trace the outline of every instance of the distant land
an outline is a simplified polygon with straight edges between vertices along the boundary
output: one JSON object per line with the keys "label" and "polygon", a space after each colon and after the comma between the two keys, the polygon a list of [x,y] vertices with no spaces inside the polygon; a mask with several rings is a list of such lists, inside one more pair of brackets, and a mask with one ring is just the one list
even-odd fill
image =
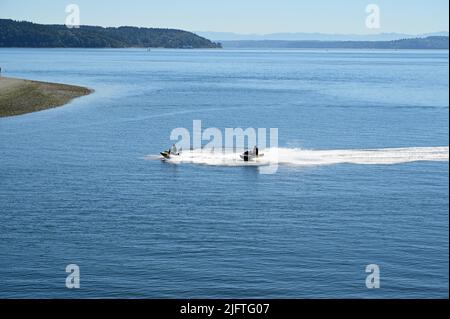
{"label": "distant land", "polygon": [[194,33],[217,42],[228,41],[232,41],[251,40],[255,41],[268,40],[293,41],[307,41],[311,40],[320,41],[389,41],[414,38],[424,38],[432,36],[449,36],[449,32],[445,31],[430,33],[418,34],[394,33],[361,34],[335,34],[313,33],[282,33],[260,34],[241,34],[229,32],[219,32],[199,31]]}
{"label": "distant land", "polygon": [[[214,32],[201,32],[195,33],[175,29],[145,28],[125,26],[119,27],[83,26],[71,29],[63,25],[46,25],[23,21],[16,21],[9,19],[0,19],[0,47],[62,48],[129,48],[133,47],[144,48],[244,48],[319,49],[449,49],[449,39],[447,31],[419,35],[415,36],[406,34],[394,33],[387,33],[367,35],[357,35],[309,33],[278,33],[263,35],[241,35],[232,33]],[[214,42],[204,37],[212,38]]]}
{"label": "distant land", "polygon": [[445,49],[449,49],[449,36],[431,36],[424,38],[419,38],[385,41],[292,41],[270,40],[263,40],[221,41],[223,48],[239,48],[260,49],[264,48],[295,49]]}
{"label": "distant land", "polygon": [[131,47],[156,48],[221,48],[220,44],[216,43],[190,32],[173,29],[146,28],[132,27],[125,26],[116,28],[112,27],[86,26],[81,26],[78,28],[68,28],[64,25],[45,25],[22,21],[16,21],[8,19],[0,19],[0,47],[67,48],[127,48]]}

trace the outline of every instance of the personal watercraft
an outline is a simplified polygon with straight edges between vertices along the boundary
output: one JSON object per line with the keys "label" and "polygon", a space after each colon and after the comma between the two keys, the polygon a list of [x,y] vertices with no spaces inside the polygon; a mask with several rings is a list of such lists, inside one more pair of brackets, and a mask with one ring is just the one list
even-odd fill
{"label": "personal watercraft", "polygon": [[246,162],[252,161],[264,156],[265,155],[258,152],[255,153],[254,151],[245,151],[244,153],[240,155],[240,158]]}
{"label": "personal watercraft", "polygon": [[170,159],[174,156],[180,156],[181,152],[181,149],[180,152],[176,153],[171,152],[170,150],[167,150],[160,153],[160,154],[163,158],[164,159]]}

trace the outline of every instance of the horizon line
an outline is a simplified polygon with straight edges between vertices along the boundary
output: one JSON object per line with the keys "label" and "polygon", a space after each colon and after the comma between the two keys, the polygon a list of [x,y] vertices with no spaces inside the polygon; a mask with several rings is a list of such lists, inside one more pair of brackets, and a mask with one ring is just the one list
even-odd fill
{"label": "horizon line", "polygon": [[242,36],[261,36],[284,35],[282,34],[289,35],[303,34],[314,35],[343,36],[362,36],[393,35],[409,35],[416,36],[429,34],[440,33],[450,33],[448,30],[431,31],[425,32],[416,33],[398,32],[394,31],[390,32],[368,33],[350,33],[316,32],[294,31],[285,31],[287,32],[279,31],[267,33],[244,33],[229,31],[214,31],[196,30],[189,32],[208,33],[220,33],[237,35]]}
{"label": "horizon line", "polygon": [[[417,33],[400,32],[396,31],[390,31],[375,33],[370,32],[366,33],[343,33],[323,32],[313,31],[309,32],[305,31],[279,31],[258,33],[256,32],[247,32],[223,31],[192,30],[186,28],[155,26],[150,26],[126,25],[128,24],[120,25],[108,25],[108,26],[97,24],[80,24],[80,26],[89,26],[107,28],[132,27],[141,28],[170,29],[192,32],[193,33],[220,33],[237,35],[242,36],[265,36],[281,34],[287,34],[291,35],[300,34],[338,36],[365,36],[388,35],[396,34],[403,35],[419,36],[420,35],[438,33],[450,33],[449,30],[430,31]],[[4,18],[0,17],[0,20],[9,20],[21,22],[27,22],[35,24],[48,25],[64,25],[64,23],[49,23],[37,22],[29,20],[24,20],[9,18]]]}

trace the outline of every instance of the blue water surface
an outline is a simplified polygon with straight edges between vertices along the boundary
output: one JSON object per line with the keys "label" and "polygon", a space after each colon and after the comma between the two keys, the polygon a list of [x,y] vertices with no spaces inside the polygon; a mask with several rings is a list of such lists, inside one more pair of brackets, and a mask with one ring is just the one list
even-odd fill
{"label": "blue water surface", "polygon": [[[449,205],[448,162],[414,162],[390,165],[281,166],[275,175],[262,175],[255,166],[228,166],[174,165],[144,158],[168,148],[171,129],[178,127],[191,128],[193,119],[202,120],[203,127],[232,128],[279,128],[279,146],[318,150],[449,146],[449,51],[279,50],[202,50],[78,49],[0,49],[0,62],[4,76],[81,85],[95,89],[95,94],[77,99],[63,107],[25,115],[0,119],[0,297],[7,298],[396,298],[448,298],[449,284]],[[381,289],[366,289],[365,266],[372,263],[380,266]],[[81,289],[67,290],[65,266],[77,263],[81,272]]]}

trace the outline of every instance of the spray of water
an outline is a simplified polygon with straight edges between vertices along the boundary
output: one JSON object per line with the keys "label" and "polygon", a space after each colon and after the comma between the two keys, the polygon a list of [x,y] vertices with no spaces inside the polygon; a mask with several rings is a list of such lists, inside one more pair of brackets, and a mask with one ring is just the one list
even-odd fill
{"label": "spray of water", "polygon": [[[171,163],[178,164],[189,163],[202,165],[225,166],[249,166],[247,165],[261,166],[273,164],[299,166],[313,166],[343,164],[374,165],[388,165],[422,161],[449,161],[449,147],[411,147],[409,148],[364,149],[318,150],[310,150],[295,148],[272,148],[263,150],[264,156],[250,162],[244,162],[240,157],[240,152],[226,151],[197,150],[185,151],[179,156],[174,156],[170,160]],[[148,159],[154,159],[159,158],[158,156],[149,156]]]}

